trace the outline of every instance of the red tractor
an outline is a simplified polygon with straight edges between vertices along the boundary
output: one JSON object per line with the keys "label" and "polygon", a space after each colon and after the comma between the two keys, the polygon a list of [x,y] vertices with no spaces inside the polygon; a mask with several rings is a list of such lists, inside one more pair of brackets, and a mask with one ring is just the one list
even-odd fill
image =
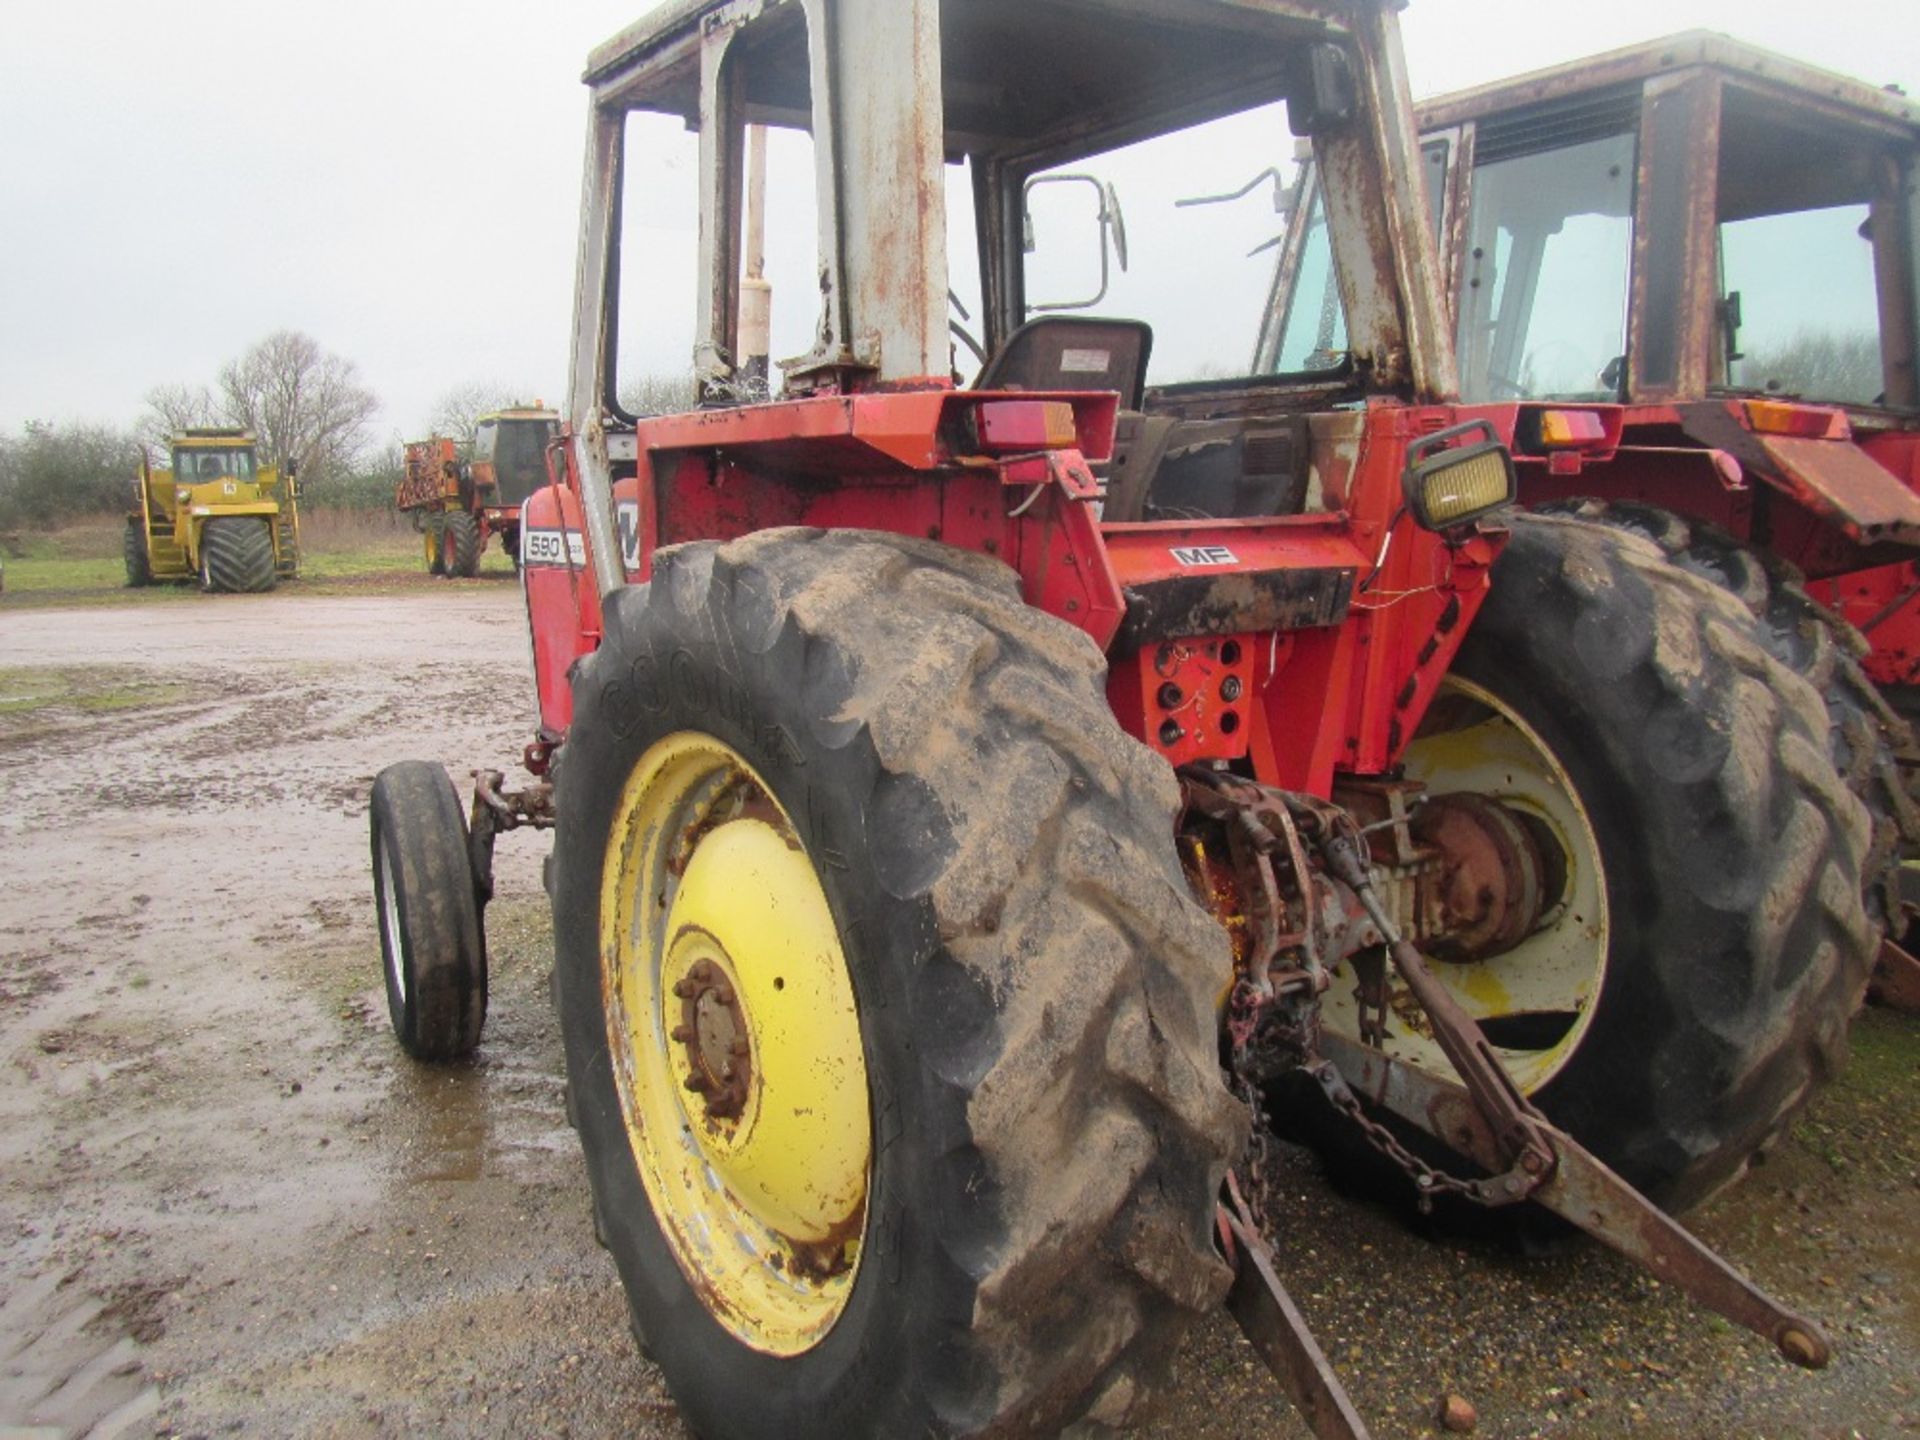
{"label": "red tractor", "polygon": [[[1534,401],[1614,401],[1619,423],[1542,409],[1527,438],[1557,463],[1521,468],[1520,502],[1535,511],[1572,514],[1647,537],[1683,567],[1730,590],[1760,621],[1770,649],[1824,692],[1834,762],[1874,814],[1875,841],[1866,872],[1872,915],[1902,933],[1897,859],[1920,853],[1909,720],[1920,714],[1920,103],[1717,35],[1693,32],[1429,101],[1418,107],[1430,224],[1441,241],[1464,398],[1512,415]],[[1328,244],[1317,171],[1310,161],[1256,357],[1256,369],[1342,364],[1341,313],[1327,273]],[[1920,1008],[1920,965],[1890,944],[1879,975],[1887,999]]]}
{"label": "red tractor", "polygon": [[558,432],[557,413],[536,406],[509,408],[479,417],[470,445],[439,436],[405,445],[403,474],[396,488],[395,508],[411,515],[423,538],[425,560],[430,574],[464,578],[476,575],[491,537],[497,535],[517,569],[520,562],[520,514],[527,497],[547,481],[545,453]]}
{"label": "red tractor", "polygon": [[[1421,1200],[1548,1208],[1814,1368],[1829,1344],[1666,1217],[1734,1179],[1838,1064],[1875,944],[1861,889],[1869,817],[1831,764],[1820,692],[1772,654],[1753,614],[1642,538],[1583,517],[1514,515],[1516,476],[1589,464],[1552,426],[1619,435],[1616,404],[1461,406],[1433,233],[1421,223],[1417,140],[1390,0],[684,0],[653,12],[589,57],[591,120],[569,399],[550,483],[524,506],[522,552],[540,711],[522,789],[482,771],[467,819],[443,770],[412,762],[382,772],[372,794],[372,861],[390,1011],[401,1045],[425,1060],[471,1051],[486,1015],[485,905],[501,830],[553,828],[554,993],[595,1211],[642,1337],[695,1431],[709,1436],[992,1435],[1125,1421],[1163,1376],[1184,1323],[1224,1298],[1321,1436],[1365,1433],[1274,1271],[1286,1217],[1248,1162],[1249,1134],[1311,1108],[1394,1165]],[[1215,263],[1168,207],[1125,243],[1113,187],[1067,183],[1111,166],[1180,179],[1233,135],[1270,147],[1291,128],[1328,174],[1328,228],[1348,334],[1336,369],[1222,378],[1215,286],[1261,285],[1261,265]],[[743,153],[752,124],[810,138],[812,183],[811,300],[771,400],[741,365]],[[1085,191],[1089,235],[1126,320],[1049,312],[1074,287],[1047,203]],[[700,406],[641,420],[620,405],[666,347],[692,358]],[[972,388],[955,387],[948,311],[977,268],[985,366]],[[667,240],[698,220],[699,253],[680,276]]]}

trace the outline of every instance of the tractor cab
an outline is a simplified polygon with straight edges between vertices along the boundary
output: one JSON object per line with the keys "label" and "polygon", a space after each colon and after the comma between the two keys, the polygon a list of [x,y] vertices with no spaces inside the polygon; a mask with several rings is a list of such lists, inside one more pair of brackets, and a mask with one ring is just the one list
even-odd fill
{"label": "tractor cab", "polygon": [[[1713,33],[1692,32],[1423,102],[1418,106],[1428,220],[1443,242],[1464,399],[1482,402],[1542,398],[1658,403],[1724,393],[1843,406],[1889,418],[1920,411],[1920,374],[1916,374],[1916,274],[1920,263],[1920,106],[1899,91],[1837,76]],[[1310,164],[1300,197],[1299,242],[1287,248],[1259,352],[1268,365],[1321,341],[1321,353],[1336,353],[1344,317],[1329,290],[1320,175]]]}
{"label": "tractor cab", "polygon": [[536,407],[510,409],[484,415],[477,421],[471,448],[470,473],[482,504],[493,507],[519,507],[535,489],[547,483],[546,450],[558,433],[558,415],[552,410]]}
{"label": "tractor cab", "polygon": [[[775,394],[792,397],[954,387],[957,370],[976,387],[1118,394],[1117,417],[1078,401],[1087,436],[1118,422],[1093,459],[1108,520],[1276,516],[1339,507],[1319,480],[1354,427],[1336,421],[1316,441],[1303,417],[1375,396],[1436,399],[1454,388],[1431,236],[1385,219],[1418,196],[1418,179],[1400,159],[1407,113],[1392,16],[1376,5],[1185,3],[1178,5],[973,3],[825,7],[807,4],[667,8],[595,51],[586,74],[596,103],[570,418],[575,430],[628,431],[663,384],[691,374],[704,411],[760,400],[768,344]],[[1195,191],[1236,182],[1245,156],[1283,150],[1295,136],[1310,137],[1345,179],[1335,207],[1342,271],[1359,322],[1332,370],[1246,374],[1278,220],[1273,204],[1193,208]],[[770,342],[742,332],[742,301],[772,290]],[[1222,316],[1248,316],[1236,338]]]}

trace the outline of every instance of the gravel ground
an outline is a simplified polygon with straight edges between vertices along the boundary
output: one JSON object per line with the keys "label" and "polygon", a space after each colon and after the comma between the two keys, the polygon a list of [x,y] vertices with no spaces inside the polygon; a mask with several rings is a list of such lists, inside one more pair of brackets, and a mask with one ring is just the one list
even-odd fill
{"label": "gravel ground", "polygon": [[[502,841],[492,1017],[477,1061],[438,1071],[411,1066],[387,1036],[366,872],[364,795],[377,768],[407,755],[443,761],[456,773],[518,754],[530,699],[518,589],[487,579],[399,597],[211,597],[155,607],[0,612],[0,746],[11,780],[0,836],[10,882],[0,905],[0,1435],[685,1435],[659,1375],[634,1352],[613,1267],[593,1243],[584,1178],[562,1111],[559,1041],[544,999],[550,947],[534,836]],[[1884,1436],[1920,1432],[1920,1278],[1910,1241],[1920,1209],[1920,1044],[1913,1021],[1870,1012],[1857,1028],[1854,1066],[1762,1170],[1695,1218],[1707,1240],[1827,1327],[1840,1352],[1830,1371],[1810,1376],[1605,1252],[1579,1245],[1531,1259],[1487,1243],[1422,1237],[1386,1209],[1337,1195],[1306,1152],[1281,1147],[1273,1165],[1281,1270],[1378,1437],[1430,1435],[1444,1394],[1472,1402],[1482,1435]],[[1196,1329],[1150,1437],[1306,1434],[1229,1321]]]}

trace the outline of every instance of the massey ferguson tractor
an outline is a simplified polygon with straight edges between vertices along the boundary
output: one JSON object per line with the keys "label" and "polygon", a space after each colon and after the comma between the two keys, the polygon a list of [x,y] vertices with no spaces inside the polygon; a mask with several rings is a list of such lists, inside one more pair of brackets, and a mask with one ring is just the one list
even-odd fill
{"label": "massey ferguson tractor", "polygon": [[166,581],[197,581],[204,591],[244,593],[272,590],[278,580],[296,578],[299,564],[299,528],[296,484],[291,465],[284,479],[275,468],[260,466],[253,433],[239,428],[193,428],[176,433],[169,442],[170,468],[154,469],[144,454],[125,528],[123,549],[127,584],[133,588]]}
{"label": "massey ferguson tractor", "polygon": [[[1649,538],[1679,565],[1731,591],[1760,619],[1769,649],[1823,691],[1834,762],[1875,818],[1866,878],[1870,913],[1891,931],[1876,980],[1884,999],[1920,1009],[1920,966],[1899,944],[1920,894],[1899,895],[1897,860],[1920,857],[1920,813],[1911,799],[1919,757],[1906,722],[1920,716],[1920,451],[1920,105],[1899,92],[1834,75],[1714,34],[1690,33],[1434,100],[1419,106],[1429,222],[1440,236],[1463,394],[1483,414],[1541,400],[1618,402],[1619,430],[1595,419],[1545,420],[1533,441],[1583,462],[1521,469],[1520,502],[1535,511],[1572,514]],[[1317,169],[1309,162],[1255,360],[1256,372],[1340,364],[1342,312],[1327,273],[1328,240]]]}
{"label": "massey ferguson tractor", "polygon": [[[597,1225],[619,1268],[638,1336],[704,1437],[1044,1434],[1129,1420],[1164,1376],[1184,1324],[1224,1301],[1319,1436],[1366,1431],[1282,1286],[1289,1215],[1249,1158],[1261,1129],[1313,1123],[1380,1157],[1424,1203],[1546,1208],[1812,1369],[1831,1355],[1819,1325],[1768,1297],[1668,1216],[1734,1180],[1839,1064],[1876,942],[1861,890],[1872,824],[1830,757],[1826,707],[1744,603],[1641,536],[1587,515],[1516,513],[1515,489],[1604,462],[1624,426],[1616,402],[1461,404],[1435,237],[1420,215],[1419,148],[1391,0],[678,0],[595,51],[569,399],[550,479],[523,507],[522,558],[540,714],[520,787],[482,770],[467,815],[445,771],[413,761],[383,771],[371,796],[373,878],[390,1013],[401,1046],[426,1061],[470,1052],[486,1016],[485,910],[501,831],[550,827],[555,998]],[[1072,292],[1040,205],[1085,189],[1102,266],[1120,228],[1107,188],[1034,183],[1127,165],[1181,184],[1229,132],[1272,151],[1289,131],[1312,143],[1345,329],[1336,366],[1221,378],[1253,340],[1229,335],[1205,288],[1263,278],[1207,254],[1205,217],[1133,203],[1123,319],[1042,310]],[[811,350],[780,361],[773,399],[739,375],[743,151],[752,124],[810,134],[818,284]],[[617,399],[661,344],[687,343],[702,402],[692,413],[635,419]],[[949,306],[977,270],[985,366],[970,389],[954,385]],[[652,247],[677,228],[675,176],[697,214],[698,264],[685,287]]]}
{"label": "massey ferguson tractor", "polygon": [[491,538],[496,535],[518,568],[521,508],[529,494],[547,482],[545,451],[558,432],[558,415],[538,406],[506,409],[479,417],[469,446],[441,436],[405,444],[403,473],[395,491],[395,508],[411,517],[423,540],[424,559],[430,574],[466,578],[476,575]]}

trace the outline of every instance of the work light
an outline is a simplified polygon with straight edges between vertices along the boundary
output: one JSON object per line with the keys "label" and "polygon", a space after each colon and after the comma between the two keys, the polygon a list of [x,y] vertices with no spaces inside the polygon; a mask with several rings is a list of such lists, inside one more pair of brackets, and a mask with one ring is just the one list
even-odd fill
{"label": "work light", "polygon": [[1406,504],[1420,526],[1439,532],[1463,525],[1511,502],[1517,492],[1512,457],[1488,421],[1476,420],[1426,436],[1409,446],[1403,485]]}

